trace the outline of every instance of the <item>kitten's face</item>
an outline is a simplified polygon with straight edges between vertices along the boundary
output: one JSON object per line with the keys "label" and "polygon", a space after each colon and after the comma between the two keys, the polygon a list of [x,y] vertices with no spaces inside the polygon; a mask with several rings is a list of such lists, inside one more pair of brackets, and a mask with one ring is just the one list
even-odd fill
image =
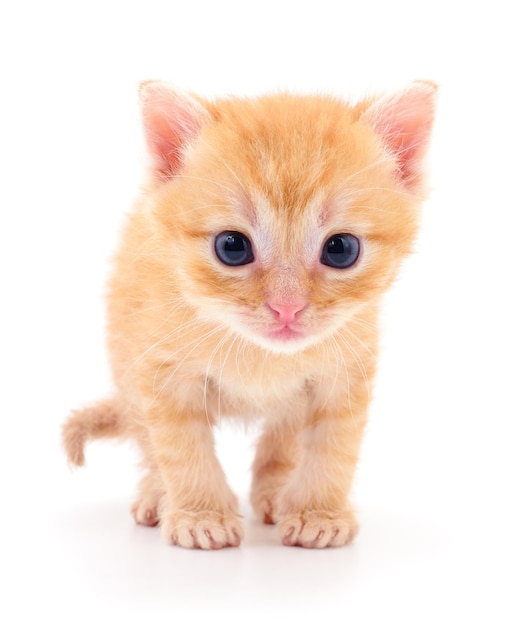
{"label": "kitten's face", "polygon": [[194,307],[198,315],[270,351],[281,353],[298,352],[335,334],[364,307],[378,300],[394,276],[400,260],[409,251],[416,227],[415,200],[395,175],[395,160],[382,152],[381,145],[369,126],[357,120],[353,110],[330,99],[284,97],[223,103],[213,110],[217,121],[205,129],[193,147],[186,152],[180,173],[158,190],[155,212],[159,223],[165,225],[167,243],[173,249],[176,267],[171,268],[185,299]]}

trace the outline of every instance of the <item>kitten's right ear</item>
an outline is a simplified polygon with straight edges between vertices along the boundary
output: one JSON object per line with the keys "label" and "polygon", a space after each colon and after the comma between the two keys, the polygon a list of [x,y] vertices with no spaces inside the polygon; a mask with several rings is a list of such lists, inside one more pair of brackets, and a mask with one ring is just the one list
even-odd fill
{"label": "kitten's right ear", "polygon": [[420,186],[422,170],[422,163],[430,137],[434,115],[437,87],[434,83],[427,81],[415,81],[406,88],[392,95],[383,97],[372,103],[362,115],[361,119],[367,122],[380,137],[389,152],[395,156],[397,164],[397,177],[409,190],[414,191]]}
{"label": "kitten's right ear", "polygon": [[158,178],[167,179],[177,173],[181,166],[183,153],[190,142],[197,137],[202,127],[210,118],[208,111],[195,99],[189,95],[174,89],[162,81],[147,81],[140,84],[139,93],[144,131],[147,144],[152,161],[152,168]]}

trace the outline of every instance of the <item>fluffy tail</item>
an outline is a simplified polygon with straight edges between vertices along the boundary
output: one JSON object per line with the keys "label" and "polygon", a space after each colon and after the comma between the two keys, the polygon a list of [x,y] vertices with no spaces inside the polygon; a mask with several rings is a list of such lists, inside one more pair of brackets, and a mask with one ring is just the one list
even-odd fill
{"label": "fluffy tail", "polygon": [[124,433],[121,422],[121,416],[114,400],[109,398],[96,404],[73,412],[62,428],[62,439],[69,461],[76,466],[83,466],[85,462],[84,448],[87,441],[98,438],[121,437]]}

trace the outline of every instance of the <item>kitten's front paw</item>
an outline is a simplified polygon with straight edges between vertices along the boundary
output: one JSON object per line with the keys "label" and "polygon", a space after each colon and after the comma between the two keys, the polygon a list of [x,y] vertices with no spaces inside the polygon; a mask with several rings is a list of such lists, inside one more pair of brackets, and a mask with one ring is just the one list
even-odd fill
{"label": "kitten's front paw", "polygon": [[243,534],[242,526],[238,518],[231,513],[224,515],[214,511],[204,511],[202,512],[179,512],[167,515],[162,521],[162,532],[165,539],[172,544],[187,548],[197,548],[209,550],[214,550],[226,547],[239,547]]}
{"label": "kitten's front paw", "polygon": [[308,511],[286,516],[278,522],[278,530],[283,544],[287,546],[301,546],[307,548],[341,547],[354,539],[358,530],[358,524],[353,513],[349,511],[336,514],[323,511]]}

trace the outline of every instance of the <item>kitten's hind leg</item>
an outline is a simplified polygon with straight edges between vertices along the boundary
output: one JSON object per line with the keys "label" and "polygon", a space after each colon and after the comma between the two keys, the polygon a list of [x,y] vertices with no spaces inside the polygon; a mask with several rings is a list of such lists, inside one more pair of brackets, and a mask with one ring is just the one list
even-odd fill
{"label": "kitten's hind leg", "polygon": [[268,423],[258,442],[256,454],[253,466],[253,476],[251,494],[251,502],[257,516],[266,524],[273,524],[277,522],[276,512],[276,500],[280,492],[287,483],[292,472],[299,460],[299,452],[298,437],[301,430],[300,420],[290,422]]}
{"label": "kitten's hind leg", "polygon": [[135,520],[138,524],[153,527],[158,525],[160,518],[160,504],[164,494],[164,486],[157,468],[150,468],[147,473],[141,480],[139,486],[139,494],[137,500],[133,503],[131,511]]}

